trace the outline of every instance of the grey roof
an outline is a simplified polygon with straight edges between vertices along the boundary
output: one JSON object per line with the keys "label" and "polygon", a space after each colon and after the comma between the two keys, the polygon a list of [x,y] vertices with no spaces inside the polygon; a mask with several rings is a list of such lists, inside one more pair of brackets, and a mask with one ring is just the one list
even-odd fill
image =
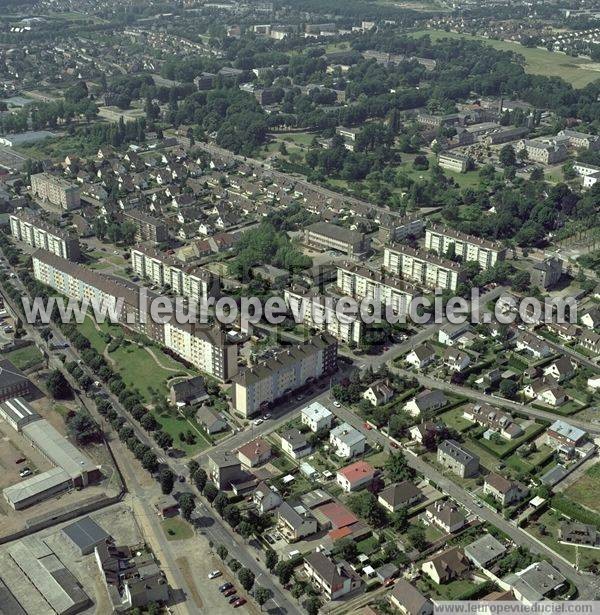
{"label": "grey roof", "polygon": [[2,360],[0,363],[0,387],[7,387],[28,380],[24,374],[14,366],[12,362],[8,360]]}
{"label": "grey roof", "polygon": [[8,417],[16,424],[20,427],[22,425],[41,418],[39,414],[21,397],[8,399],[0,404],[0,415],[4,415]]}
{"label": "grey roof", "polygon": [[235,466],[239,466],[240,462],[236,454],[230,451],[212,451],[208,453],[208,459],[220,468]]}
{"label": "grey roof", "polygon": [[278,508],[278,515],[286,521],[293,529],[297,530],[302,526],[306,519],[314,519],[313,514],[304,508],[305,514],[301,514],[297,511],[298,506],[294,507],[284,500]]}
{"label": "grey roof", "polygon": [[422,495],[421,492],[412,482],[407,480],[390,485],[384,489],[379,493],[379,497],[383,499],[393,507],[405,505],[412,499]]}
{"label": "grey roof", "polygon": [[189,378],[171,385],[171,389],[175,394],[177,398],[183,400],[188,399],[192,400],[209,397],[206,390],[204,378],[200,376]]}
{"label": "grey roof", "polygon": [[49,458],[53,463],[61,468],[73,479],[80,477],[82,474],[96,470],[98,466],[88,457],[72,444],[63,436],[45,419],[42,419],[28,424],[23,427],[23,432],[45,456]]}
{"label": "grey roof", "polygon": [[330,431],[330,438],[334,438],[338,439],[350,447],[363,441],[366,440],[365,436],[359,431],[347,423],[343,423]]}
{"label": "grey roof", "polygon": [[506,547],[490,534],[486,534],[467,546],[464,550],[465,554],[471,561],[477,565],[484,567],[490,562],[491,562],[506,552]]}
{"label": "grey roof", "polygon": [[437,448],[460,463],[468,463],[473,460],[478,460],[478,457],[465,449],[455,440],[444,440]]}
{"label": "grey roof", "polygon": [[333,499],[330,494],[321,489],[317,489],[303,495],[300,499],[303,505],[310,509],[312,509],[331,501]]}
{"label": "grey roof", "polygon": [[0,613],[5,613],[8,615],[27,615],[27,613],[0,577]]}
{"label": "grey roof", "polygon": [[110,537],[108,533],[93,520],[88,515],[71,524],[63,528],[62,531],[83,553],[90,552],[94,546]]}
{"label": "grey roof", "polygon": [[407,581],[403,579],[399,579],[395,584],[391,595],[398,603],[404,607],[409,615],[415,615],[419,614],[424,606],[431,601],[420,592],[420,591]]}
{"label": "grey roof", "polygon": [[71,480],[69,475],[61,467],[54,467],[47,471],[33,476],[25,480],[5,488],[3,492],[4,497],[17,508],[19,503],[39,494],[43,493],[61,485],[65,484]]}
{"label": "grey roof", "polygon": [[293,428],[284,432],[280,437],[291,445],[293,449],[302,448],[307,444],[307,439],[306,435],[295,428]]}
{"label": "grey roof", "polygon": [[540,601],[555,588],[565,582],[565,577],[548,562],[542,560],[513,575],[510,575],[503,580],[513,586],[516,590],[530,601]]}
{"label": "grey roof", "polygon": [[321,221],[310,225],[305,228],[305,232],[322,235],[338,241],[353,244],[358,243],[363,240],[364,234],[330,223]]}

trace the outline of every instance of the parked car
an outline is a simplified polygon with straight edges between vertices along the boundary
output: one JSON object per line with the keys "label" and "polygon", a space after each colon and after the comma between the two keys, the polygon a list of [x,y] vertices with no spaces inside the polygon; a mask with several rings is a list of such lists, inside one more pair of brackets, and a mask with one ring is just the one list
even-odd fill
{"label": "parked car", "polygon": [[334,407],[339,408],[341,407],[341,403],[337,400],[333,402]]}
{"label": "parked car", "polygon": [[264,419],[258,418],[253,421],[253,423],[256,427],[257,426],[261,425]]}
{"label": "parked car", "polygon": [[208,575],[208,579],[214,579],[221,576],[222,574],[220,570],[212,570]]}
{"label": "parked car", "polygon": [[16,459],[15,463],[18,464],[22,463],[26,461],[26,458],[24,457],[19,457],[21,458]]}
{"label": "parked car", "polygon": [[225,597],[229,597],[237,593],[237,591],[235,587],[232,587],[224,592],[223,594]]}
{"label": "parked car", "polygon": [[236,608],[243,606],[245,603],[246,605],[246,599],[242,597],[239,597],[233,604],[235,609]]}
{"label": "parked car", "polygon": [[233,587],[233,584],[229,582],[226,582],[219,587],[219,591],[222,592],[224,592],[228,590]]}
{"label": "parked car", "polygon": [[230,597],[228,602],[231,604],[235,602],[239,599],[239,595],[238,597],[237,594],[235,594]]}
{"label": "parked car", "polygon": [[23,478],[31,475],[32,473],[31,469],[28,468],[28,467],[24,467],[19,473],[20,477]]}

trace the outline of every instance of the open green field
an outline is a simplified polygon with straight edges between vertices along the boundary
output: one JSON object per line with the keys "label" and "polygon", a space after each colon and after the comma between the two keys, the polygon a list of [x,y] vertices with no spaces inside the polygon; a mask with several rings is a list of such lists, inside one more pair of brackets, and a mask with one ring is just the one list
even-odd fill
{"label": "open green field", "polygon": [[31,368],[38,364],[43,360],[43,356],[40,350],[33,344],[31,345],[16,349],[4,354],[3,358],[10,360],[18,370],[26,370]]}
{"label": "open green field", "polygon": [[193,537],[194,533],[193,529],[190,524],[185,521],[185,520],[178,517],[164,519],[161,524],[168,541],[183,540]]}
{"label": "open green field", "polygon": [[565,491],[565,495],[582,506],[593,510],[600,513],[600,463],[597,463],[586,471],[580,478]]}
{"label": "open green field", "polygon": [[600,64],[583,58],[575,58],[561,54],[550,52],[544,49],[532,48],[527,48],[519,44],[503,41],[488,39],[484,37],[439,30],[422,30],[410,34],[416,37],[428,34],[433,41],[445,38],[462,38],[479,41],[489,45],[494,48],[503,51],[512,51],[521,55],[525,58],[525,69],[526,73],[560,77],[577,88],[581,88],[600,78]]}

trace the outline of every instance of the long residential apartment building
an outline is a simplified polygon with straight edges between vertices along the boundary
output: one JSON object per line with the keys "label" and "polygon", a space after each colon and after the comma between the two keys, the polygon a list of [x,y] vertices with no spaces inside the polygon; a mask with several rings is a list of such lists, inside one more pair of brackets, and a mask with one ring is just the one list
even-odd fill
{"label": "long residential apartment building", "polygon": [[148,307],[156,295],[148,291],[145,302],[140,297],[140,288],[128,281],[109,277],[71,262],[45,251],[39,250],[33,254],[33,265],[34,277],[41,282],[72,299],[102,302],[117,314],[120,325],[143,334],[168,348],[199,369],[223,381],[230,379],[237,371],[237,345],[228,343],[225,333],[216,328],[200,324],[179,324],[173,319],[165,323],[155,321],[148,312]]}
{"label": "long residential apartment building", "polygon": [[19,210],[9,216],[11,235],[17,240],[23,242],[33,247],[43,249],[63,258],[75,261],[79,260],[81,256],[80,246],[77,238],[68,232],[49,223],[27,210]]}
{"label": "long residential apartment building", "polygon": [[138,209],[133,209],[122,213],[125,220],[131,222],[135,225],[136,229],[135,240],[141,242],[150,241],[156,243],[164,242],[168,240],[168,230],[166,224],[162,221]]}
{"label": "long residential apartment building", "polygon": [[198,267],[186,267],[179,261],[152,247],[141,245],[131,249],[131,265],[134,272],[140,276],[148,279],[161,287],[169,286],[177,296],[187,297],[196,302],[206,299],[210,296],[218,296],[220,288],[219,278],[206,269]]}
{"label": "long residential apartment building", "polygon": [[483,270],[494,266],[498,261],[505,260],[506,250],[502,244],[462,233],[450,228],[432,225],[425,230],[425,248],[436,252],[440,255],[447,255],[449,247],[454,246],[455,254],[464,261],[477,261]]}
{"label": "long residential apartment building", "polygon": [[336,303],[334,299],[317,292],[307,291],[301,287],[284,290],[284,299],[294,317],[301,321],[307,327],[321,331],[326,331],[334,337],[346,343],[360,343],[363,333],[363,324],[359,317],[347,323],[343,318],[338,317],[336,310]]}
{"label": "long residential apartment building", "polygon": [[68,210],[74,209],[80,207],[80,189],[78,185],[70,183],[65,178],[45,172],[31,175],[31,191],[33,196],[50,203],[59,206],[63,209]]}
{"label": "long residential apartment building", "polygon": [[522,139],[516,144],[515,149],[517,151],[526,150],[529,161],[539,162],[547,165],[557,163],[566,159],[568,155],[568,151],[562,140],[548,139],[543,139]]}
{"label": "long residential apartment building", "polygon": [[324,375],[334,372],[337,368],[337,341],[330,333],[322,332],[301,343],[283,349],[272,358],[242,371],[233,378],[234,388],[234,410],[245,417],[253,416],[269,404]]}
{"label": "long residential apartment building", "polygon": [[419,289],[396,276],[388,273],[382,273],[357,264],[347,262],[337,266],[337,288],[343,295],[350,296],[358,300],[366,298],[380,298],[383,305],[390,306],[396,314],[407,313],[410,302],[419,293]]}
{"label": "long residential apartment building", "polygon": [[466,277],[466,271],[463,265],[454,261],[436,255],[429,252],[398,244],[393,244],[384,248],[384,267],[393,274],[405,279],[427,287],[447,289],[455,291],[460,284]]}

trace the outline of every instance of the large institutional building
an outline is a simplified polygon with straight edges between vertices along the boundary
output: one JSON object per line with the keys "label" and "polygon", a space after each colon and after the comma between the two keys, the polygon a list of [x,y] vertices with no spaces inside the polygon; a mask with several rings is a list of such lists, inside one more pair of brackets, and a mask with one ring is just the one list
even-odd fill
{"label": "large institutional building", "polygon": [[246,418],[254,415],[267,405],[322,376],[335,371],[337,367],[337,340],[330,334],[323,332],[302,343],[283,349],[272,358],[240,372],[234,379],[234,410]]}
{"label": "large institutional building", "polygon": [[456,255],[464,261],[477,261],[483,270],[493,266],[499,261],[504,260],[506,252],[505,248],[498,242],[494,242],[468,235],[446,227],[431,225],[426,229],[425,238],[425,248],[436,252],[440,255],[445,255],[450,247],[454,246]]}
{"label": "large institutional building", "polygon": [[364,234],[333,224],[326,222],[317,222],[305,228],[304,235],[304,241],[306,245],[322,250],[333,250],[341,252],[350,257],[363,254],[369,250],[370,246],[370,241]]}
{"label": "large institutional building", "polygon": [[142,277],[150,280],[161,287],[169,286],[177,296],[187,297],[196,302],[207,299],[210,295],[216,297],[219,293],[219,279],[206,269],[185,267],[178,261],[166,254],[158,251],[151,247],[143,246],[138,246],[131,251],[131,263],[133,271]]}
{"label": "large institutional building", "polygon": [[384,267],[389,271],[403,278],[431,288],[437,287],[454,291],[465,278],[466,272],[462,265],[454,261],[437,256],[428,252],[397,244],[393,244],[384,249]]}
{"label": "large institutional building", "polygon": [[157,296],[152,293],[147,293],[147,302],[141,302],[139,287],[122,280],[117,280],[80,266],[47,252],[39,250],[33,254],[33,265],[34,275],[37,280],[55,289],[60,293],[76,300],[86,300],[101,302],[115,310],[119,310],[119,323],[128,328],[146,335],[151,339],[169,348],[201,370],[223,381],[230,379],[237,371],[237,345],[228,343],[224,333],[219,329],[205,325],[179,324],[172,320],[165,323],[154,321],[145,307]]}
{"label": "large institutional building", "polygon": [[10,226],[12,235],[16,239],[36,248],[41,248],[63,258],[76,261],[80,259],[81,253],[78,239],[69,233],[42,220],[38,215],[34,216],[30,211],[20,210],[10,215]]}
{"label": "large institutional building", "polygon": [[80,207],[80,188],[76,185],[69,182],[62,177],[46,173],[40,173],[31,176],[31,191],[33,195],[52,204],[57,205],[66,210],[74,209]]}

